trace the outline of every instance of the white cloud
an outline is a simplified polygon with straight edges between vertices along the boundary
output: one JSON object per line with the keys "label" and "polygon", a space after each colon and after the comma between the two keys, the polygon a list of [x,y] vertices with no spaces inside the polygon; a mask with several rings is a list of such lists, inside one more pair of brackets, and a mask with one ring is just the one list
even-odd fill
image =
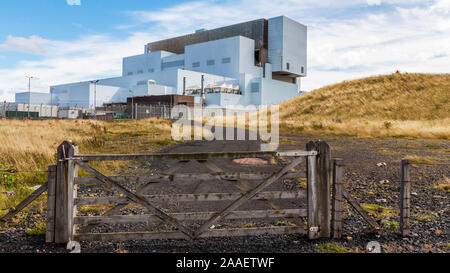
{"label": "white cloud", "polygon": [[[17,91],[26,90],[27,84],[24,75],[36,75],[40,80],[33,82],[34,90],[48,92],[49,85],[121,75],[121,57],[142,53],[145,43],[192,32],[201,28],[212,28],[259,18],[269,18],[280,15],[285,15],[309,26],[308,55],[309,76],[303,80],[303,89],[310,90],[329,84],[365,76],[390,73],[398,70],[406,72],[449,73],[450,62],[450,23],[448,19],[450,8],[450,0],[380,0],[380,5],[390,5],[386,8],[370,7],[367,0],[318,1],[312,0],[272,0],[268,1],[250,0],[226,0],[224,1],[197,1],[182,4],[157,11],[136,11],[129,13],[142,24],[152,23],[145,32],[131,33],[128,38],[119,40],[107,35],[91,35],[72,41],[52,41],[37,36],[25,37],[9,36],[5,42],[0,45],[0,51],[13,50],[37,54],[42,58],[37,61],[24,61],[18,64],[16,68],[0,70],[0,89],[5,91],[9,100],[13,99],[11,90]],[[355,7],[368,7],[368,11],[362,14],[354,14]],[[373,5],[378,0],[370,0]]]}
{"label": "white cloud", "polygon": [[[45,40],[47,42],[31,48],[39,48],[40,59],[35,61],[22,61],[18,63],[16,67],[9,69],[0,69],[0,89],[6,91],[0,98],[2,100],[13,101],[15,92],[26,91],[28,82],[25,76],[32,75],[38,78],[32,81],[32,91],[41,92],[49,92],[49,86],[71,82],[75,82],[98,78],[119,76],[121,75],[122,57],[140,54],[144,53],[144,45],[149,41],[161,38],[144,33],[134,33],[125,39],[116,39],[107,35],[93,35],[84,37],[74,41],[55,41]],[[0,48],[5,46],[1,45]]]}
{"label": "white cloud", "polygon": [[71,6],[77,5],[78,6],[82,5],[81,4],[81,0],[66,0],[67,4]]}
{"label": "white cloud", "polygon": [[0,51],[16,51],[34,54],[44,54],[46,46],[50,43],[50,41],[34,35],[28,38],[22,37],[17,37],[9,35],[6,40],[6,42],[0,45]]}

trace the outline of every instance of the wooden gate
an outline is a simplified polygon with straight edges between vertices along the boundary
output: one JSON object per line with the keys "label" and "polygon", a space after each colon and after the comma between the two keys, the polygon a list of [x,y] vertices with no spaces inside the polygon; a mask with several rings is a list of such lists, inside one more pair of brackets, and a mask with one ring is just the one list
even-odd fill
{"label": "wooden gate", "polygon": [[[308,143],[306,151],[207,153],[130,155],[79,155],[77,146],[69,141],[63,143],[58,149],[58,161],[57,166],[49,168],[47,242],[66,243],[73,241],[134,240],[171,239],[190,239],[233,236],[250,236],[268,234],[278,234],[307,233],[310,239],[329,237],[340,237],[342,232],[342,161],[331,162],[329,145],[321,141]],[[175,162],[169,169],[160,173],[126,177],[108,177],[87,163],[103,161]],[[139,224],[137,223],[163,223],[171,228],[161,231],[105,232],[105,228],[92,232],[97,228],[103,225]],[[235,159],[258,158],[271,162],[262,167],[263,171],[253,170],[245,170],[237,172],[228,172],[224,165],[219,167],[215,160],[224,160],[232,165]],[[179,192],[161,194],[163,190],[175,185],[186,191],[194,187],[184,185],[190,183],[213,183],[209,181],[220,181],[210,187],[220,192],[196,193]],[[245,228],[224,224],[220,221],[249,221],[253,219],[280,219],[285,221],[262,226],[245,225]],[[79,185],[100,185],[110,194],[106,196],[78,196]],[[78,214],[80,206],[109,205],[109,210],[99,216],[89,216]],[[145,212],[139,215],[121,214],[130,204],[139,205]],[[205,167],[208,171],[199,173],[185,172],[189,162]],[[181,211],[174,212],[162,206],[168,204],[189,204],[180,207]],[[331,183],[332,171],[334,173],[333,202],[331,198]],[[78,177],[79,169],[83,170],[91,177]],[[305,179],[307,185],[306,189],[298,183]],[[195,207],[196,211],[185,212],[190,208]],[[266,209],[253,209],[262,206]],[[251,202],[256,203],[252,208]]]}

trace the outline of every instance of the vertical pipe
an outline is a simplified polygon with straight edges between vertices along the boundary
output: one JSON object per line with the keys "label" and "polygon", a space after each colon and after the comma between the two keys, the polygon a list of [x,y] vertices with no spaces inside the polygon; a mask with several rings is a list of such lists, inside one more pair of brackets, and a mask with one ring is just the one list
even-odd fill
{"label": "vertical pipe", "polygon": [[28,77],[29,81],[28,86],[28,120],[30,120],[30,113],[31,97],[31,77]]}
{"label": "vertical pipe", "polygon": [[203,74],[201,77],[201,99],[202,107],[205,106],[205,101],[204,86],[204,81],[205,79]]}

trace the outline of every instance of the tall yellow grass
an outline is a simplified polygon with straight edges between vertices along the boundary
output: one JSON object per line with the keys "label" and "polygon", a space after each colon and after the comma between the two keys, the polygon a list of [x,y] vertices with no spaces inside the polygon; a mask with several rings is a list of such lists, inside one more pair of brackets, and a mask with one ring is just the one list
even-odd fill
{"label": "tall yellow grass", "polygon": [[[8,208],[23,200],[32,191],[26,186],[31,186],[43,184],[47,178],[46,171],[49,165],[55,165],[57,148],[64,140],[72,140],[80,146],[80,153],[85,154],[114,153],[144,153],[157,151],[160,147],[172,143],[171,136],[171,126],[170,122],[159,120],[125,121],[121,122],[110,122],[75,120],[22,121],[10,120],[0,120],[0,215],[5,214]],[[124,164],[120,162],[108,163],[110,162],[96,164],[101,170],[114,172]],[[13,178],[17,182],[13,189],[7,189],[4,184],[5,176]],[[13,191],[15,195],[11,197],[4,193],[8,190]],[[11,170],[16,173],[2,172]]]}
{"label": "tall yellow grass", "polygon": [[59,121],[55,120],[47,121],[28,121],[4,120],[0,122],[0,137],[1,141],[0,150],[0,160],[9,164],[19,171],[34,171],[39,170],[43,167],[43,163],[50,163],[55,161],[55,155],[57,147],[65,140],[71,140],[78,143],[91,138],[99,133],[98,129],[101,123],[93,121]]}

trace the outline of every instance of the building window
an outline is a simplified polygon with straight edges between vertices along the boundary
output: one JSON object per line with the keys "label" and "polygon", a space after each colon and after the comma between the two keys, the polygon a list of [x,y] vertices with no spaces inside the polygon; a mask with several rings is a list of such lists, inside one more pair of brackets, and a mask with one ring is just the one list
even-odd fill
{"label": "building window", "polygon": [[259,83],[257,82],[253,83],[251,85],[251,92],[254,93],[258,93],[259,91]]}
{"label": "building window", "polygon": [[149,69],[148,71],[149,73],[153,73],[154,71],[154,69]]}
{"label": "building window", "polygon": [[301,68],[301,73],[304,74],[305,74],[305,68],[303,65]]}
{"label": "building window", "polygon": [[143,70],[139,70],[138,69],[137,74],[143,74]]}
{"label": "building window", "polygon": [[127,76],[128,75],[129,76],[133,75],[133,72],[128,72]]}
{"label": "building window", "polygon": [[290,70],[290,63],[288,63],[286,64],[287,70]]}
{"label": "building window", "polygon": [[223,58],[222,60],[222,64],[226,64],[231,63],[231,58],[227,57],[229,58]]}
{"label": "building window", "polygon": [[215,65],[215,61],[213,60],[208,60],[207,62],[207,66],[211,66]]}
{"label": "building window", "polygon": [[194,62],[192,65],[193,69],[194,68],[200,67],[200,62]]}
{"label": "building window", "polygon": [[185,62],[184,60],[178,60],[180,61],[175,61],[163,63],[162,65],[162,69],[164,69],[168,68],[184,66]]}

